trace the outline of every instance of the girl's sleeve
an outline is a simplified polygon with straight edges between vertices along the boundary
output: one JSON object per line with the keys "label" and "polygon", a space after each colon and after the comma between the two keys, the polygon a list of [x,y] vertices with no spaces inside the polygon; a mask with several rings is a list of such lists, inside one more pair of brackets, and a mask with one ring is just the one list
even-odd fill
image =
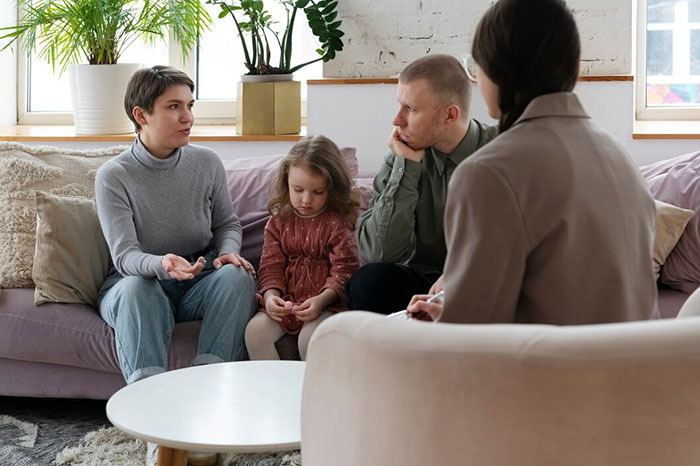
{"label": "girl's sleeve", "polygon": [[286,287],[284,279],[284,273],[287,263],[287,259],[283,252],[281,242],[281,233],[282,227],[279,221],[275,217],[271,217],[267,222],[264,233],[264,241],[260,264],[258,271],[258,292],[261,296],[267,289],[279,289],[283,296],[286,292]]}
{"label": "girl's sleeve", "polygon": [[339,304],[344,305],[346,300],[345,285],[353,273],[359,266],[359,260],[356,236],[345,224],[342,220],[336,219],[331,222],[331,229],[329,242],[330,246],[330,252],[329,257],[331,266],[329,275],[324,284],[323,289],[330,288],[334,290],[339,295]]}

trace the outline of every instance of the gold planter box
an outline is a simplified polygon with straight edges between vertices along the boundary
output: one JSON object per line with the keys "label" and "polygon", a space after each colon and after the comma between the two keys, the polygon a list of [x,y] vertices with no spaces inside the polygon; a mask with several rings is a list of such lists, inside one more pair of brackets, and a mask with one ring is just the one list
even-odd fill
{"label": "gold planter box", "polygon": [[267,135],[296,134],[301,131],[301,94],[299,81],[284,81],[280,82],[238,82],[236,130],[239,135]]}

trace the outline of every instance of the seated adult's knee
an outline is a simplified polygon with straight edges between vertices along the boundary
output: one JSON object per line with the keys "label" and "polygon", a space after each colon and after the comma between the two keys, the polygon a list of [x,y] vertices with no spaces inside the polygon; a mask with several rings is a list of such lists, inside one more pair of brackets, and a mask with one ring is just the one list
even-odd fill
{"label": "seated adult's knee", "polygon": [[396,288],[401,286],[406,280],[402,266],[390,263],[372,263],[362,267],[355,272],[347,284],[347,305],[350,310],[364,310],[382,313],[386,314],[397,311],[405,307],[410,299],[410,295],[396,294]]}
{"label": "seated adult's knee", "polygon": [[105,301],[118,304],[120,309],[125,309],[129,312],[138,312],[139,309],[166,307],[168,299],[157,280],[152,278],[146,278],[138,276],[125,276],[111,288],[105,296]]}
{"label": "seated adult's knee", "polygon": [[234,288],[239,289],[246,289],[255,290],[255,280],[251,273],[246,270],[245,268],[237,266],[233,264],[226,264],[214,273],[218,280],[221,280],[228,285],[233,285]]}
{"label": "seated adult's knee", "polygon": [[348,292],[352,294],[369,290],[380,289],[386,289],[386,283],[385,277],[393,272],[397,265],[390,263],[370,263],[359,268],[351,277],[348,283]]}
{"label": "seated adult's knee", "polygon": [[146,278],[139,276],[124,276],[114,287],[118,287],[120,294],[133,296],[136,297],[155,292],[160,292],[161,288],[156,279],[150,278]]}

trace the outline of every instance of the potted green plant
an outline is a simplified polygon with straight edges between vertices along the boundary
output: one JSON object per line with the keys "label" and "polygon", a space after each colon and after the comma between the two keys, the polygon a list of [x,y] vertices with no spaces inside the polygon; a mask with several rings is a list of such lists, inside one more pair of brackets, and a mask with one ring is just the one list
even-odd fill
{"label": "potted green plant", "polygon": [[37,50],[40,57],[62,72],[69,69],[76,134],[106,134],[132,132],[134,127],[123,112],[123,97],[129,77],[142,65],[117,63],[123,52],[136,41],[151,43],[165,38],[166,31],[173,35],[181,45],[184,58],[196,44],[199,31],[209,27],[211,18],[199,0],[17,0],[17,6],[22,15],[17,25],[0,28],[0,42],[6,41],[2,51],[20,39],[27,53]]}
{"label": "potted green plant", "polygon": [[[218,17],[222,18],[230,16],[233,20],[243,49],[248,75],[262,75],[291,74],[303,67],[321,60],[326,62],[334,58],[337,52],[344,48],[341,38],[344,34],[340,27],[343,22],[337,19],[337,0],[275,0],[285,7],[286,17],[285,21],[276,21],[266,9],[262,0],[231,0],[230,4],[224,0],[207,0],[207,3],[220,5],[221,11]],[[303,11],[313,34],[318,38],[321,47],[316,50],[320,57],[313,60],[293,66],[291,61],[293,41],[292,36],[299,9]],[[278,61],[276,67],[272,60],[272,48],[276,45],[278,52]]]}
{"label": "potted green plant", "polygon": [[[281,21],[274,20],[262,0],[207,0],[208,4],[220,5],[219,18],[232,17],[242,48],[248,74],[242,75],[238,87],[236,128],[239,134],[285,134],[298,133],[301,128],[301,98],[300,83],[292,80],[292,73],[303,67],[321,60],[326,62],[334,58],[343,48],[341,24],[337,17],[338,0],[275,0],[284,7],[287,16]],[[299,14],[304,16],[313,34],[318,38],[320,45],[316,50],[319,57],[300,64],[292,65],[293,33],[296,19]],[[273,49],[277,52],[274,56]]]}

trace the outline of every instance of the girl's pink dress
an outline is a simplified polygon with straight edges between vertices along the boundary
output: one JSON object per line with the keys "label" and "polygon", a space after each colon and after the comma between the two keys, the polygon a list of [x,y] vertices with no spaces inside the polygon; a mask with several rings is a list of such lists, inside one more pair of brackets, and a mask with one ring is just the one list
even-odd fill
{"label": "girl's pink dress", "polygon": [[[283,299],[299,304],[329,288],[335,290],[340,299],[326,310],[337,311],[345,310],[346,295],[345,290],[346,282],[359,265],[357,245],[355,235],[337,212],[327,210],[313,217],[303,217],[295,215],[283,221],[274,216],[270,218],[265,228],[263,249],[258,274],[258,292],[261,297],[266,290],[273,288],[281,290]],[[279,323],[287,333],[296,334],[300,331],[303,322],[298,321],[294,315],[290,314]],[[264,312],[264,308],[260,306],[259,311]]]}

